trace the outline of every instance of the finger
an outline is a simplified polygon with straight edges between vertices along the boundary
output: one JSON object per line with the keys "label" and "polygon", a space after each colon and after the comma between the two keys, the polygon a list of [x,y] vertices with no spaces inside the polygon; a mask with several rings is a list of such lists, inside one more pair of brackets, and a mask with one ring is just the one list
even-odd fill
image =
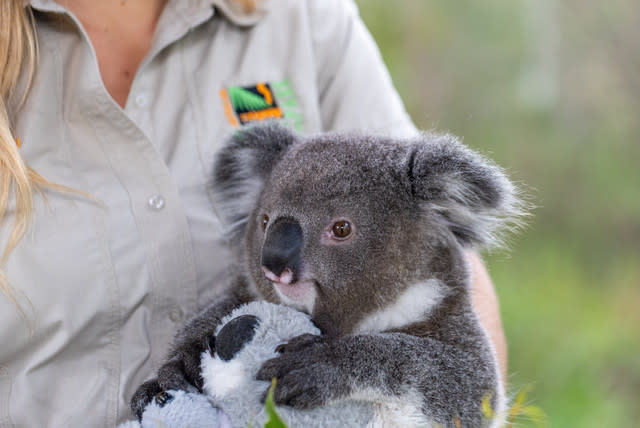
{"label": "finger", "polygon": [[319,343],[323,340],[319,335],[304,334],[293,338],[287,343],[279,346],[276,352],[285,353],[298,352],[304,349]]}
{"label": "finger", "polygon": [[298,370],[288,374],[278,381],[274,390],[274,401],[276,404],[285,405],[300,409],[303,409],[319,405],[321,402],[321,398],[320,390],[316,384],[309,379],[308,373],[304,370]]}
{"label": "finger", "polygon": [[312,362],[299,353],[286,353],[264,362],[255,379],[270,381],[273,377],[280,378],[291,371],[300,369]]}
{"label": "finger", "polygon": [[264,363],[256,375],[256,380],[270,381],[274,378],[278,378],[284,371],[284,368],[278,358],[273,358],[275,359],[268,360]]}

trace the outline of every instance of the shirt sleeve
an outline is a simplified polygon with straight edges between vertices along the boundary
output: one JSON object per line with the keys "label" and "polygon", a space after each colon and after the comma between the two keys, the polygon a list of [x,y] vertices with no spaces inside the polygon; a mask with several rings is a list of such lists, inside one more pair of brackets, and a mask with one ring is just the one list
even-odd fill
{"label": "shirt sleeve", "polygon": [[418,132],[407,112],[394,86],[375,42],[360,18],[355,3],[351,0],[310,0],[309,5],[310,21],[316,61],[320,110],[323,130],[337,130],[360,129],[396,136],[412,136]]}

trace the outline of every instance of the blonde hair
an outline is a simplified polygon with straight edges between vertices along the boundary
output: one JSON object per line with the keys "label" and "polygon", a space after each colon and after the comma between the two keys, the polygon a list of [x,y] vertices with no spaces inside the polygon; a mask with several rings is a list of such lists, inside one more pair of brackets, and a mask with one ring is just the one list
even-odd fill
{"label": "blonde hair", "polygon": [[[30,8],[25,8],[22,0],[5,0],[0,3],[0,225],[5,219],[7,207],[10,200],[15,200],[15,218],[7,243],[0,243],[0,290],[6,294],[22,312],[7,280],[3,267],[10,253],[24,234],[30,221],[33,203],[32,199],[33,189],[50,183],[26,165],[20,154],[18,144],[12,131],[12,116],[8,106],[10,98],[19,95],[21,105],[26,95],[26,91],[34,75],[37,50],[33,24],[33,19]],[[27,77],[27,84],[23,94],[15,94],[18,81],[24,72]]]}
{"label": "blonde hair", "polygon": [[[43,187],[86,195],[81,192],[53,183],[41,176],[27,165],[21,157],[19,149],[19,141],[13,133],[13,113],[9,108],[10,100],[18,99],[18,110],[24,102],[34,76],[37,57],[37,47],[33,14],[30,6],[25,6],[23,0],[3,0],[0,4],[0,226],[6,220],[7,208],[10,201],[14,201],[15,209],[14,221],[7,243],[0,242],[0,291],[11,299],[23,316],[24,310],[17,300],[3,268],[11,252],[26,232],[32,216],[34,190],[41,192]],[[17,86],[23,75],[27,77],[22,93],[16,93]]]}

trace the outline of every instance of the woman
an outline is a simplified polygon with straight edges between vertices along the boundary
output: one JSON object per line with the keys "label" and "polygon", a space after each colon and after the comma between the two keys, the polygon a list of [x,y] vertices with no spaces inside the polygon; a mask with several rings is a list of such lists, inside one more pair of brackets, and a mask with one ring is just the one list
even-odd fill
{"label": "woman", "polygon": [[[207,188],[211,162],[225,135],[236,127],[266,118],[278,117],[300,132],[361,128],[400,135],[415,132],[386,71],[374,43],[359,18],[353,2],[342,0],[288,0],[258,2],[225,0],[4,0],[0,6],[0,91],[0,245],[3,250],[0,307],[0,426],[113,426],[131,416],[127,404],[133,392],[161,363],[173,334],[185,315],[194,313],[224,287],[225,239]],[[471,254],[479,314],[493,337],[504,365],[504,345],[493,288],[477,255]]]}

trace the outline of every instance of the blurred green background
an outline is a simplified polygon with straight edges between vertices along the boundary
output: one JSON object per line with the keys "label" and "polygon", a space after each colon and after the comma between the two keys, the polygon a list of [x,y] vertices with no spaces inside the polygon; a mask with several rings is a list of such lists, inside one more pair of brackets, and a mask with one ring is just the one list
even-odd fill
{"label": "blurred green background", "polygon": [[[510,250],[487,255],[488,266],[500,297],[502,315],[509,346],[509,389],[512,394],[526,385],[532,386],[527,402],[541,407],[547,415],[548,427],[640,427],[640,2],[636,0],[485,0],[481,2],[438,0],[358,0],[360,14],[374,36],[410,114],[419,127],[445,130],[463,137],[465,142],[505,166],[513,179],[524,184],[532,203],[537,206],[525,232],[511,239]],[[521,418],[517,426],[535,426]]]}

